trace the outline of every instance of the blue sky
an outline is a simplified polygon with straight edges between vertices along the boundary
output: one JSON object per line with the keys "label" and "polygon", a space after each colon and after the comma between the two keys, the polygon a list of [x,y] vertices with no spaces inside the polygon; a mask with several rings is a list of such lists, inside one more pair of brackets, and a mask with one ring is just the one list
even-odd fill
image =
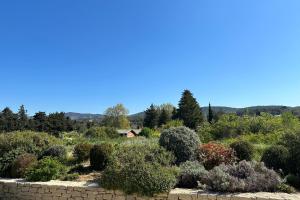
{"label": "blue sky", "polygon": [[202,106],[206,106],[210,102],[214,105],[240,107],[256,105],[284,105],[295,106],[300,104],[300,1],[296,0],[285,1],[281,0],[187,0],[114,0],[110,1],[98,0],[34,0],[2,0],[0,4],[0,109],[8,106],[15,110],[23,103],[30,114],[40,110],[48,112],[66,111],[101,113],[108,107],[121,102],[133,113],[142,111],[152,103],[157,104],[168,102],[177,105],[182,91],[187,88],[191,90]]}

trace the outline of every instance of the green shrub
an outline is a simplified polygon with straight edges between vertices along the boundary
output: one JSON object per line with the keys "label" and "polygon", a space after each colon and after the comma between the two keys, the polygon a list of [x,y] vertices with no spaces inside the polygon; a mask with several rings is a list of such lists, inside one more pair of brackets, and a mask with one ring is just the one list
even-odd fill
{"label": "green shrub", "polygon": [[52,156],[50,157],[56,158],[61,161],[64,161],[66,158],[66,153],[67,155],[66,148],[63,146],[53,146],[51,147],[50,147],[43,152],[41,157],[44,158],[42,157],[47,157]]}
{"label": "green shrub", "polygon": [[263,154],[261,161],[265,163],[266,166],[275,170],[281,170],[286,171],[286,167],[289,156],[289,153],[287,149],[283,146],[279,145],[274,145],[276,146],[272,146],[265,150],[265,151]]}
{"label": "green shrub", "polygon": [[17,149],[10,150],[10,151],[3,154],[0,158],[0,176],[3,177],[10,177],[11,175],[10,173],[12,165],[15,159],[22,154],[26,152],[21,148],[15,148]]}
{"label": "green shrub", "polygon": [[149,142],[143,142],[126,143],[120,145],[115,154],[114,159],[110,161],[103,173],[99,184],[106,189],[121,190],[128,194],[136,193],[142,195],[151,196],[157,193],[168,192],[171,188],[175,186],[176,182],[177,169],[170,166],[174,157],[168,152],[162,148]]}
{"label": "green shrub", "polygon": [[108,161],[109,161],[114,150],[114,148],[112,144],[108,143],[103,143],[99,145],[94,145],[90,151],[90,164],[93,170],[104,170],[107,165]]}
{"label": "green shrub", "polygon": [[37,162],[37,159],[35,155],[27,153],[24,153],[19,156],[13,161],[11,169],[11,177],[16,178],[24,178],[26,170],[31,167],[31,166]]}
{"label": "green shrub", "polygon": [[30,168],[29,168],[25,174],[25,179],[28,181],[46,181],[55,180],[60,178],[66,174],[66,167],[61,163],[57,160],[51,157],[46,157],[40,160]]}
{"label": "green shrub", "polygon": [[88,160],[90,156],[90,152],[93,146],[92,144],[86,143],[80,143],[82,144],[77,144],[74,148],[73,154],[77,162],[82,162]]}
{"label": "green shrub", "polygon": [[205,169],[203,165],[197,161],[186,161],[180,165],[180,173],[178,179],[178,187],[185,188],[196,188],[198,185],[198,181],[199,181],[201,177],[205,176],[206,173],[208,173]]}
{"label": "green shrub", "polygon": [[147,138],[150,138],[159,137],[160,135],[159,131],[154,130],[147,127],[146,127],[144,128],[143,128],[141,132],[140,131],[139,136],[143,136]]}
{"label": "green shrub", "polygon": [[52,146],[61,144],[60,140],[46,133],[38,133],[30,131],[25,131],[21,132],[13,132],[4,134],[0,134],[0,155],[1,155],[17,148],[23,149],[25,151],[29,153],[32,153],[38,156],[40,156],[43,151]]}
{"label": "green shrub", "polygon": [[173,152],[176,158],[176,163],[178,164],[185,161],[194,159],[196,150],[200,144],[200,140],[197,134],[192,130],[186,127],[175,127],[177,128],[172,128],[164,130],[161,134],[159,141],[160,145],[170,151]]}
{"label": "green shrub", "polygon": [[250,142],[244,141],[237,141],[233,143],[229,146],[235,151],[235,156],[239,159],[237,160],[243,161],[241,160],[251,161],[254,155],[254,147]]}
{"label": "green shrub", "polygon": [[299,189],[300,187],[300,177],[292,174],[288,174],[290,175],[287,175],[285,179],[286,179],[287,184],[288,184],[294,187]]}
{"label": "green shrub", "polygon": [[206,189],[213,191],[222,192],[257,192],[261,191],[268,192],[272,192],[276,191],[281,183],[281,179],[276,172],[265,167],[263,163],[249,162],[243,160],[237,164],[229,165],[225,165],[223,164],[214,168],[207,173],[204,177],[201,177],[201,182],[206,185]]}
{"label": "green shrub", "polygon": [[175,119],[177,120],[172,120],[167,122],[167,123],[162,126],[162,129],[168,129],[174,127],[172,128],[176,127],[180,127],[185,125],[184,124],[182,120]]}
{"label": "green shrub", "polygon": [[278,184],[277,191],[285,193],[290,193],[288,194],[294,193],[297,191],[291,186],[283,183],[282,182],[279,186]]}
{"label": "green shrub", "polygon": [[198,161],[202,163],[205,167],[207,170],[212,169],[212,168],[221,164],[231,164],[235,162],[236,158],[232,149],[225,146],[221,144],[215,143],[208,143],[200,146],[197,152],[197,157]]}
{"label": "green shrub", "polygon": [[109,127],[92,127],[86,131],[85,135],[86,137],[97,138],[105,139],[108,138],[115,138],[119,137],[119,135],[115,128]]}

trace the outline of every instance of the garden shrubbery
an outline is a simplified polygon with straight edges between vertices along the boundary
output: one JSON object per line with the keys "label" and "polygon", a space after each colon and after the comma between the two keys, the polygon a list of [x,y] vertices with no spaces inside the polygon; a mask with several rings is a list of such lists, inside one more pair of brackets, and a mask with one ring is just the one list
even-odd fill
{"label": "garden shrubbery", "polygon": [[176,176],[177,172],[176,168],[170,167],[174,159],[171,153],[167,152],[157,145],[142,141],[139,143],[129,143],[121,145],[117,150],[113,159],[109,163],[107,167],[104,171],[100,181],[101,186],[108,189],[121,190],[128,194],[135,193],[143,195],[152,196],[153,194],[166,192],[176,185]]}
{"label": "garden shrubbery", "polygon": [[236,156],[238,160],[243,161],[241,160],[251,161],[253,159],[254,153],[254,147],[250,142],[244,141],[235,141],[237,142],[233,142],[230,146],[235,152],[235,156]]}
{"label": "garden shrubbery", "polygon": [[13,161],[11,169],[11,177],[16,178],[23,178],[25,175],[26,170],[28,169],[37,162],[37,158],[35,155],[27,153],[24,153],[19,156]]}
{"label": "garden shrubbery", "polygon": [[74,148],[73,154],[77,162],[82,162],[88,160],[90,157],[90,152],[93,146],[92,144],[86,143],[79,143],[81,144],[77,144]]}
{"label": "garden shrubbery", "polygon": [[192,160],[195,158],[195,154],[197,149],[200,144],[200,140],[197,134],[192,130],[186,127],[174,127],[176,128],[172,128],[164,130],[161,134],[159,141],[160,145],[165,148],[169,151],[173,152],[176,158],[176,163],[178,164],[184,162],[188,160]]}
{"label": "garden shrubbery", "polygon": [[207,175],[201,178],[201,182],[206,185],[206,189],[214,191],[223,192],[249,192],[268,191],[272,192],[276,191],[281,183],[281,179],[276,172],[265,167],[263,163],[250,162],[244,161],[237,163],[239,164],[225,165],[223,164],[214,168],[207,173]]}
{"label": "garden shrubbery", "polygon": [[56,159],[51,157],[45,157],[30,167],[27,171],[25,175],[26,180],[29,181],[48,181],[58,179],[65,175],[67,170],[66,171],[66,166],[64,165]]}
{"label": "garden shrubbery", "polygon": [[200,146],[197,153],[197,157],[198,161],[202,163],[205,167],[207,169],[211,169],[221,164],[231,164],[235,162],[236,160],[236,158],[232,149],[225,146],[221,144],[213,143],[208,143]]}
{"label": "garden shrubbery", "polygon": [[288,149],[281,145],[274,145],[276,146],[272,146],[265,150],[265,151],[263,154],[261,161],[264,162],[267,167],[278,171],[279,170],[287,171],[287,162],[289,158],[289,154]]}
{"label": "garden shrubbery", "polygon": [[87,130],[85,134],[86,137],[99,138],[103,139],[110,138],[115,138],[119,137],[119,135],[115,128],[110,127],[106,127],[102,126],[104,127],[93,127]]}
{"label": "garden shrubbery", "polygon": [[26,152],[21,148],[17,148],[12,150],[11,150],[3,154],[2,155],[0,158],[0,176],[3,177],[9,177],[12,175],[10,174],[11,168],[13,163],[16,158]]}
{"label": "garden shrubbery", "polygon": [[112,144],[108,143],[101,143],[103,144],[93,146],[90,151],[90,164],[93,170],[104,170],[108,162],[111,158],[111,156],[114,150],[114,146]]}
{"label": "garden shrubbery", "polygon": [[43,152],[41,157],[43,158],[44,157],[49,157],[49,156],[57,159],[61,161],[64,161],[66,158],[66,153],[67,155],[66,148],[63,146],[54,146],[50,147]]}
{"label": "garden shrubbery", "polygon": [[206,171],[204,167],[200,162],[196,161],[186,161],[180,165],[180,173],[178,177],[178,187],[187,188],[197,188],[198,186],[198,182],[200,181],[201,177],[203,177],[209,172],[207,171]]}

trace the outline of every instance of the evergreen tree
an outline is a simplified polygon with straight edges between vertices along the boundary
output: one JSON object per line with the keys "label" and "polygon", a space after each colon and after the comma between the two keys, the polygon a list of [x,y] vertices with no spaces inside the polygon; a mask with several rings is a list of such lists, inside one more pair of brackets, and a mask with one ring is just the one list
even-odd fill
{"label": "evergreen tree", "polygon": [[177,114],[179,119],[183,120],[185,126],[189,127],[190,128],[195,129],[199,126],[202,121],[203,123],[203,118],[202,114],[201,109],[198,103],[189,90],[185,90],[183,93],[179,103],[179,106]]}
{"label": "evergreen tree", "polygon": [[33,117],[34,130],[37,131],[41,132],[44,131],[48,131],[46,130],[47,126],[47,116],[45,112],[37,112]]}
{"label": "evergreen tree", "polygon": [[171,115],[164,109],[162,109],[160,114],[159,116],[158,125],[161,126],[165,124],[171,120]]}
{"label": "evergreen tree", "polygon": [[21,105],[18,112],[18,129],[20,130],[24,130],[28,128],[28,117],[26,113],[28,112],[25,109],[24,105]]}
{"label": "evergreen tree", "polygon": [[208,115],[207,119],[209,123],[212,123],[214,118],[214,114],[212,108],[211,109],[211,104],[209,103],[208,111]]}
{"label": "evergreen tree", "polygon": [[1,130],[5,132],[9,132],[12,131],[17,130],[17,118],[16,114],[14,114],[7,106],[1,113],[0,120],[0,124]]}
{"label": "evergreen tree", "polygon": [[151,105],[145,112],[145,116],[143,125],[145,126],[143,127],[153,128],[157,127],[158,123],[158,114],[157,110],[153,104],[151,104]]}

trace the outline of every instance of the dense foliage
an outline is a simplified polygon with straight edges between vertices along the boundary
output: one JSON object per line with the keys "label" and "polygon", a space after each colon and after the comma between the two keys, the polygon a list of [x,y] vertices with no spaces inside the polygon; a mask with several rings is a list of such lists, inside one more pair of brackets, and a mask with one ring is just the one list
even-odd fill
{"label": "dense foliage", "polygon": [[198,161],[202,163],[205,167],[207,169],[211,169],[221,164],[231,164],[236,161],[236,158],[232,149],[225,146],[221,144],[213,143],[208,143],[200,146],[197,152],[197,157]]}
{"label": "dense foliage", "polygon": [[102,126],[103,127],[95,126],[90,128],[85,132],[85,136],[87,137],[103,139],[110,138],[115,138],[119,137],[119,135],[116,130],[116,129],[112,127],[108,127]]}
{"label": "dense foliage", "polygon": [[171,164],[173,156],[160,147],[156,145],[145,142],[140,143],[128,143],[120,146],[114,158],[105,169],[100,181],[101,186],[108,189],[121,190],[128,194],[135,193],[143,195],[152,196],[153,194],[165,192],[169,191],[176,183],[176,169],[172,168]]}
{"label": "dense foliage", "polygon": [[281,182],[280,178],[275,171],[268,169],[261,163],[242,161],[237,164],[229,165],[225,165],[223,164],[214,168],[208,172],[205,176],[201,178],[202,183],[206,185],[207,189],[214,191],[223,192],[247,192],[270,191],[276,191]]}
{"label": "dense foliage", "polygon": [[24,153],[19,156],[13,161],[11,169],[11,177],[16,178],[24,178],[26,170],[36,163],[37,161],[37,160],[36,156],[32,154]]}
{"label": "dense foliage", "polygon": [[186,127],[174,127],[176,128],[172,128],[164,130],[161,134],[159,141],[160,145],[165,148],[169,151],[173,152],[176,157],[176,163],[178,164],[185,161],[194,159],[195,158],[195,154],[197,149],[200,144],[200,141],[198,135],[192,130]]}
{"label": "dense foliage", "polygon": [[63,161],[66,157],[67,151],[66,153],[66,148],[64,146],[60,146],[54,145],[56,146],[52,146],[47,149],[43,152],[41,157],[49,157],[49,156],[57,159],[61,161]]}
{"label": "dense foliage", "polygon": [[178,187],[185,188],[197,188],[198,186],[198,182],[200,181],[201,177],[203,177],[208,173],[200,162],[196,161],[186,161],[180,165],[180,173],[178,177]]}
{"label": "dense foliage", "polygon": [[250,142],[246,141],[235,141],[237,142],[233,142],[230,146],[235,152],[235,155],[239,161],[245,160],[247,161],[251,161],[253,159],[254,153],[254,147]]}
{"label": "dense foliage", "polygon": [[101,143],[103,144],[95,145],[93,146],[90,151],[90,163],[91,167],[95,170],[104,170],[107,165],[109,161],[114,150],[114,146],[112,144],[108,143]]}
{"label": "dense foliage", "polygon": [[57,179],[63,176],[66,172],[66,167],[61,163],[57,160],[53,158],[49,157],[46,157],[40,160],[29,168],[25,175],[25,177],[27,181],[48,181]]}
{"label": "dense foliage", "polygon": [[73,154],[77,162],[82,162],[88,160],[90,157],[90,152],[93,146],[92,144],[88,143],[80,143],[78,144],[74,147]]}
{"label": "dense foliage", "polygon": [[265,150],[265,151],[263,154],[261,161],[264,162],[267,167],[278,171],[281,170],[286,171],[287,169],[287,162],[289,158],[289,154],[288,149],[281,145],[274,145]]}

